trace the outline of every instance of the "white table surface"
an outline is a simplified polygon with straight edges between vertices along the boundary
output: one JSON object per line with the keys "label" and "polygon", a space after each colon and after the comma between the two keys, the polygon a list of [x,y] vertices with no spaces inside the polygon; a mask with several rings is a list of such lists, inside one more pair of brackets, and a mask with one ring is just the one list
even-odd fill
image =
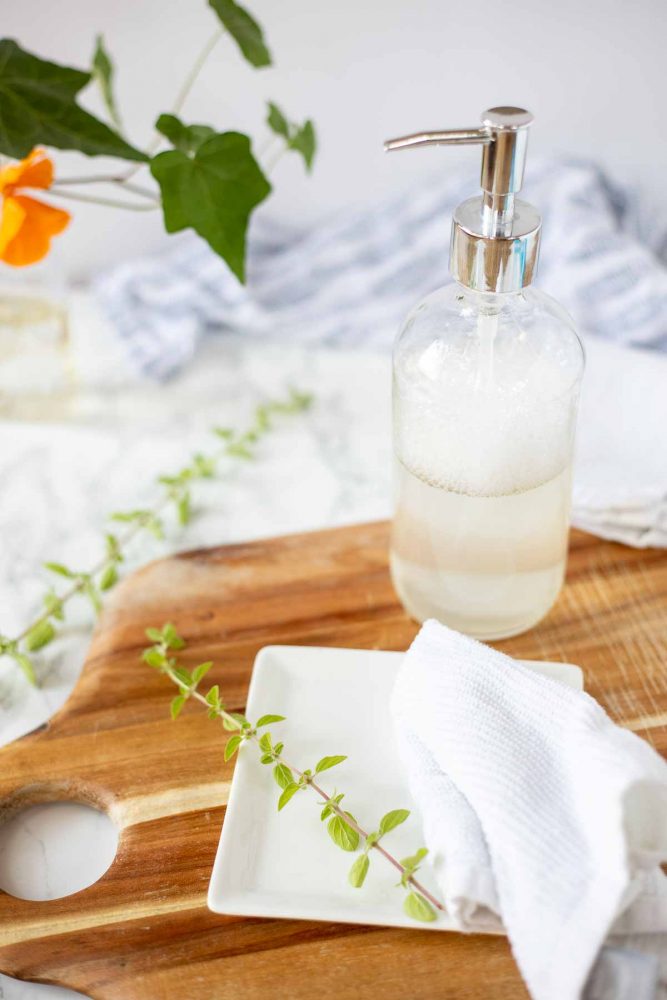
{"label": "white table surface", "polygon": [[[40,568],[45,559],[58,560],[83,570],[98,556],[106,512],[146,505],[156,493],[150,482],[156,474],[178,470],[194,451],[215,448],[215,440],[207,431],[213,424],[241,426],[259,400],[282,395],[289,385],[314,392],[316,399],[310,413],[281,420],[276,431],[262,443],[257,462],[232,464],[223,478],[196,484],[194,494],[195,518],[184,530],[171,526],[164,544],[150,539],[134,543],[124,570],[171,551],[381,518],[390,513],[390,362],[387,356],[270,346],[226,337],[212,338],[183,375],[160,387],[138,384],[127,371],[117,346],[91,317],[85,300],[76,300],[75,352],[83,383],[68,422],[23,424],[0,421],[0,524],[3,556],[0,566],[0,633],[13,634],[38,607],[48,574]],[[113,860],[117,835],[107,819],[82,806],[38,807],[17,817],[0,832],[0,887],[52,899],[95,879]],[[79,605],[68,619],[67,633],[39,657],[40,690],[32,690],[8,661],[0,661],[0,742],[6,743],[46,721],[66,699],[80,671],[90,634],[90,615]],[[49,1000],[80,995],[59,988],[22,983],[0,975],[0,998],[7,1000]]]}

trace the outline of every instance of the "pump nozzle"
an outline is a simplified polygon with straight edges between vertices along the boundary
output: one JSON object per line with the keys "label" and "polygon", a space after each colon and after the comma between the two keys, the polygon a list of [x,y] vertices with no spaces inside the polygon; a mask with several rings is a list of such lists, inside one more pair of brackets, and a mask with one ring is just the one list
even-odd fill
{"label": "pump nozzle", "polygon": [[486,291],[514,291],[530,283],[536,266],[539,244],[540,218],[532,206],[514,199],[522,185],[527,148],[528,130],[534,117],[523,109],[505,106],[492,108],[482,114],[482,127],[417,133],[384,142],[386,151],[424,146],[478,144],[483,145],[481,179],[482,197],[471,199],[459,206],[454,216],[450,257],[450,265],[455,278],[470,287]]}

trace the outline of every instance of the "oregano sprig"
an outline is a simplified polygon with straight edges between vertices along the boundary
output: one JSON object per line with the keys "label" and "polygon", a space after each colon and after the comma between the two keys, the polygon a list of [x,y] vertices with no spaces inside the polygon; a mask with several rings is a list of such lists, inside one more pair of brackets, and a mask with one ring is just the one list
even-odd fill
{"label": "oregano sprig", "polygon": [[296,415],[310,407],[312,396],[292,388],[285,399],[264,402],[258,405],[248,428],[242,431],[217,427],[212,429],[219,445],[209,453],[196,452],[187,465],[174,474],[158,476],[156,484],[161,493],[152,507],[117,512],[110,515],[110,521],[125,527],[121,533],[105,532],[103,553],[93,567],[85,571],[73,569],[60,562],[47,562],[44,567],[56,577],[69,583],[65,590],[58,592],[50,586],[43,598],[43,611],[15,637],[0,636],[0,655],[12,659],[32,685],[37,683],[32,655],[45,647],[57,637],[59,624],[64,621],[66,609],[70,601],[77,596],[86,597],[96,615],[101,611],[104,594],[117,583],[127,547],[139,535],[146,532],[161,540],[165,535],[165,518],[171,509],[180,525],[186,525],[193,516],[191,487],[198,480],[209,479],[215,476],[223,459],[251,461],[256,457],[258,443],[275,427],[275,418]]}
{"label": "oregano sprig", "polygon": [[347,852],[353,852],[363,845],[349,872],[348,881],[353,888],[361,888],[369,871],[371,851],[377,852],[399,872],[400,879],[397,886],[407,890],[403,905],[405,914],[416,921],[430,922],[436,919],[438,911],[445,912],[445,906],[415,878],[420,865],[428,850],[423,847],[410,857],[399,860],[380,842],[411,815],[408,809],[395,809],[383,815],[377,830],[369,833],[361,827],[355,816],[341,805],[345,793],[328,793],[316,782],[316,776],[337,766],[348,759],[345,755],[324,756],[310,769],[300,769],[284,759],[282,742],[275,743],[267,726],[286,721],[282,715],[264,714],[253,724],[243,715],[226,709],[217,684],[210,688],[205,695],[197,688],[213,665],[209,660],[190,671],[182,667],[174,654],[186,646],[172,622],[160,628],[148,628],[146,634],[153,644],[142,652],[143,661],[169,678],[180,691],[171,701],[171,718],[176,719],[187,701],[193,698],[206,707],[209,718],[221,720],[224,729],[232,733],[225,743],[224,758],[227,762],[246,744],[253,743],[258,750],[260,763],[272,768],[274,778],[280,789],[277,808],[281,811],[299,791],[309,789],[320,796],[321,821],[326,822],[329,835],[336,845]]}

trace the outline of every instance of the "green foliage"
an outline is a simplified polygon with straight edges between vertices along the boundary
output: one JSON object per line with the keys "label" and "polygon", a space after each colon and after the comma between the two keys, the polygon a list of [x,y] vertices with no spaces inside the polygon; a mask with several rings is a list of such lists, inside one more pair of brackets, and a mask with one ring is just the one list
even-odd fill
{"label": "green foliage", "polygon": [[194,154],[204,142],[216,134],[214,129],[208,126],[195,124],[187,126],[176,116],[172,114],[161,114],[157,120],[155,129],[166,138],[174,148],[188,154]]}
{"label": "green foliage", "polygon": [[225,761],[229,761],[234,754],[236,753],[242,742],[241,736],[237,735],[232,735],[227,741],[225,746],[224,755]]}
{"label": "green foliage", "polygon": [[397,809],[386,814],[381,820],[379,827],[379,834],[383,836],[407,820],[411,811],[404,809]]}
{"label": "green foliage", "polygon": [[299,791],[302,786],[294,781],[285,786],[278,800],[278,811],[281,811],[285,807],[295,794]]}
{"label": "green foliage", "polygon": [[55,638],[56,634],[55,626],[47,619],[43,619],[39,621],[29,630],[24,639],[25,649],[29,652],[35,652],[43,648]]}
{"label": "green foliage", "polygon": [[160,187],[166,230],[171,233],[190,228],[197,232],[228,265],[242,283],[245,279],[245,258],[247,225],[253,209],[269,195],[272,188],[252,154],[248,137],[236,132],[227,132],[214,135],[203,142],[192,156],[177,148],[159,154],[151,160],[150,169]]}
{"label": "green foliage", "polygon": [[400,884],[405,887],[418,870],[421,862],[428,855],[428,850],[423,847],[418,850],[415,854],[401,860],[401,864],[403,868]]}
{"label": "green foliage", "polygon": [[255,726],[255,728],[259,728],[275,723],[285,720],[285,716],[268,714],[260,717]]}
{"label": "green foliage", "polygon": [[278,136],[285,140],[288,149],[297,152],[302,156],[307,171],[311,171],[316,149],[316,138],[314,125],[311,120],[307,120],[300,126],[288,120],[280,108],[273,102],[267,102],[268,114],[266,120],[268,127]]}
{"label": "green foliage", "polygon": [[422,922],[433,922],[436,918],[436,911],[428,901],[420,893],[412,891],[408,894],[404,901],[403,908],[406,915],[415,920]]}
{"label": "green foliage", "polygon": [[353,888],[361,888],[368,872],[370,863],[368,855],[364,852],[356,859],[351,868],[348,877],[348,881]]}
{"label": "green foliage", "polygon": [[92,65],[92,74],[99,87],[104,104],[115,127],[118,132],[122,132],[122,126],[113,91],[114,66],[105,48],[103,36],[99,33],[96,38],[96,45],[93,56]]}
{"label": "green foliage", "polygon": [[294,782],[292,772],[289,767],[284,764],[280,763],[275,766],[273,771],[273,775],[276,782],[280,788],[284,789]]}
{"label": "green foliage", "polygon": [[[330,820],[327,826],[328,833],[336,845],[349,852],[356,850],[359,843],[359,833],[340,815],[334,815]],[[344,813],[345,816],[352,818],[349,813]]]}
{"label": "green foliage", "polygon": [[272,61],[270,53],[265,43],[261,27],[244,8],[237,4],[232,0],[209,0],[209,4],[215,12],[223,26],[236,42],[244,57],[253,67],[260,68],[270,65]]}
{"label": "green foliage", "polygon": [[123,138],[76,103],[76,96],[90,80],[89,73],[44,60],[22,49],[13,39],[2,39],[0,43],[0,153],[17,159],[27,156],[34,147],[44,145],[66,150],[75,150],[89,156],[103,155],[133,161],[146,161],[146,155],[126,142]]}
{"label": "green foliage", "polygon": [[30,684],[37,687],[37,681],[32,660],[23,652],[19,649],[17,640],[13,640],[0,635],[0,656],[7,656],[11,658],[21,670]]}
{"label": "green foliage", "polygon": [[347,759],[347,756],[343,755],[337,756],[326,756],[320,759],[315,768],[316,774],[336,766]]}

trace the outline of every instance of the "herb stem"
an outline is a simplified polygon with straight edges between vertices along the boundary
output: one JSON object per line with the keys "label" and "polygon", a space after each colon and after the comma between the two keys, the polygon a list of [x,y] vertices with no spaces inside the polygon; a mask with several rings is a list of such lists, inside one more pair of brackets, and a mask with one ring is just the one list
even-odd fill
{"label": "herb stem", "polygon": [[160,207],[160,203],[157,199],[149,204],[145,204],[119,201],[119,200],[86,195],[79,193],[61,191],[54,186],[50,189],[56,197],[76,201],[139,212],[146,211],[151,211]]}
{"label": "herb stem", "polygon": [[[324,799],[335,813],[366,842],[369,834],[347,813],[333,799],[330,795],[309,777],[305,784]],[[182,692],[197,700],[209,710],[211,706],[203,695],[179,678],[171,667],[166,666],[164,672]],[[408,876],[407,882],[441,912],[446,912],[446,907],[413,876]],[[377,851],[403,876],[406,870],[399,860],[383,847],[379,841],[372,844],[372,849]],[[239,732],[244,732],[244,726],[222,707],[217,710],[217,715]],[[303,777],[304,772],[284,759],[283,755],[277,755],[274,759],[276,764],[282,764],[299,778]],[[253,730],[247,738],[259,745],[260,737]],[[161,649],[167,659],[170,649],[164,643]]]}

